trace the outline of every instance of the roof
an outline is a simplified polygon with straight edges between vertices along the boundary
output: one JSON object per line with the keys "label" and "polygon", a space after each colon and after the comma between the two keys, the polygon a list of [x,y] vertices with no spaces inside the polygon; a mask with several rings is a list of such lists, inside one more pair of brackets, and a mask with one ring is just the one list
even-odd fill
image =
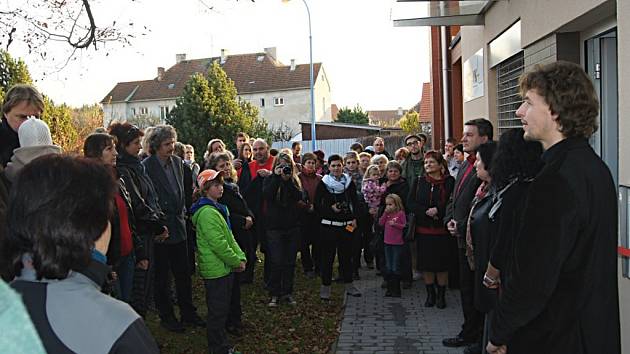
{"label": "roof", "polygon": [[389,122],[393,123],[397,122],[403,117],[407,110],[401,110],[402,114],[399,115],[399,110],[377,110],[375,111],[367,111],[368,116],[371,120],[375,121],[384,122]]}
{"label": "roof", "polygon": [[[378,126],[369,125],[357,124],[346,123],[332,122],[316,122],[315,125],[329,126],[345,128],[352,128],[370,130],[377,130],[379,131],[383,129],[382,127]],[[309,124],[310,126],[311,122],[309,121],[301,121],[300,124]]]}
{"label": "roof", "polygon": [[[273,91],[277,91],[310,88],[310,64],[296,65],[293,71],[290,65],[284,65],[265,52],[246,54],[229,55],[222,67],[228,76],[234,83],[239,94]],[[201,73],[205,74],[213,61],[220,61],[220,57],[206,58],[181,61],[165,71],[161,81],[157,79],[126,82],[119,82],[101,101],[101,103],[143,101],[149,100],[172,99],[181,96],[184,88],[191,75],[195,73]],[[322,64],[313,63],[314,80],[316,80]]]}

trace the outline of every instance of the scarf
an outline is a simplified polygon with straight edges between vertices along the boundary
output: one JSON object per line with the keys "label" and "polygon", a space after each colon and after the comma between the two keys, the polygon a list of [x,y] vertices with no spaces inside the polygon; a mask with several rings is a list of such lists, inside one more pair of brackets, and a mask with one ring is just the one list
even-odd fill
{"label": "scarf", "polygon": [[425,176],[426,181],[431,185],[431,189],[430,196],[429,205],[433,205],[433,199],[432,201],[433,194],[433,190],[436,186],[439,190],[440,195],[440,199],[439,203],[445,203],[446,201],[446,195],[445,182],[446,180],[445,175],[442,175],[441,178],[437,179],[433,178],[427,174]]}
{"label": "scarf", "polygon": [[322,181],[325,185],[328,191],[333,194],[343,194],[348,187],[352,180],[347,174],[343,173],[338,179],[329,174],[324,176],[322,179]]}
{"label": "scarf", "polygon": [[192,205],[191,210],[191,214],[193,214],[202,207],[208,205],[213,207],[218,210],[223,217],[227,224],[229,229],[232,230],[232,226],[229,218],[229,214],[227,206],[223,204],[214,201],[206,197],[201,197],[197,202]]}

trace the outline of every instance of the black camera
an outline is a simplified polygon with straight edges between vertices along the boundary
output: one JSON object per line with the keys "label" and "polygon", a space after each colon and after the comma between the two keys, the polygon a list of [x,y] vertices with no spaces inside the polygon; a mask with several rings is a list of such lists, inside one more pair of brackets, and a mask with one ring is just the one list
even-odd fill
{"label": "black camera", "polygon": [[291,166],[289,165],[284,165],[282,168],[282,174],[287,175],[291,175],[293,171]]}
{"label": "black camera", "polygon": [[340,210],[341,212],[348,213],[350,212],[350,208],[348,203],[344,201],[340,201],[335,204],[336,208]]}

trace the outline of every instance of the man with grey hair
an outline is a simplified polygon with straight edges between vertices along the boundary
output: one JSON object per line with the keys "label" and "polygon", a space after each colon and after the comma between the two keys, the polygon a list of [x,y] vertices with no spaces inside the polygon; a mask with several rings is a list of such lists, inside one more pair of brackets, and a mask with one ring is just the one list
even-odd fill
{"label": "man with grey hair", "polygon": [[[184,331],[183,323],[205,328],[205,323],[197,314],[192,302],[192,289],[186,238],[184,174],[182,160],[178,157],[173,155],[177,135],[175,129],[169,125],[158,125],[154,129],[148,141],[150,157],[146,158],[142,163],[153,183],[158,196],[160,206],[166,217],[166,224],[170,235],[166,240],[155,243],[155,303],[158,310],[162,326],[171,331],[180,333]],[[172,273],[175,283],[177,298],[181,316],[181,324],[175,317],[173,306],[169,292],[171,288],[168,271]]]}
{"label": "man with grey hair", "polygon": [[0,163],[5,167],[13,155],[13,150],[20,147],[18,135],[18,130],[21,124],[31,117],[39,118],[42,114],[44,109],[44,103],[43,98],[36,88],[30,85],[22,84],[17,84],[10,88],[8,92],[6,93],[2,107],[2,123],[0,126],[0,140],[1,144],[0,151]]}

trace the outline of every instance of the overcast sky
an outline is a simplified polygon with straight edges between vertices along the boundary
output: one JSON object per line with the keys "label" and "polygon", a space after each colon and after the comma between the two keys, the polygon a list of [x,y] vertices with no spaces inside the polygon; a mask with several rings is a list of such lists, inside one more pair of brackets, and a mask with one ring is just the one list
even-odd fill
{"label": "overcast sky", "polygon": [[[223,47],[233,54],[260,52],[266,47],[276,47],[279,60],[288,65],[294,57],[297,63],[309,63],[308,28],[306,10],[301,0],[295,0],[285,3],[280,0],[177,0],[101,0],[93,5],[97,23],[111,23],[113,19],[133,22],[136,28],[148,27],[150,32],[133,40],[133,46],[126,48],[110,45],[94,53],[78,53],[76,59],[60,72],[51,74],[52,70],[45,62],[25,59],[40,89],[58,103],[65,102],[74,106],[99,102],[117,82],[151,79],[155,77],[158,65],[168,68],[175,64],[175,53],[186,53],[188,59],[203,58],[219,55]],[[427,28],[394,28],[390,16],[395,0],[307,0],[311,11],[314,61],[323,63],[331,83],[333,101],[341,107],[359,104],[366,110],[409,108],[420,100],[422,83],[429,80],[429,36]],[[49,73],[41,79],[43,71]]]}

